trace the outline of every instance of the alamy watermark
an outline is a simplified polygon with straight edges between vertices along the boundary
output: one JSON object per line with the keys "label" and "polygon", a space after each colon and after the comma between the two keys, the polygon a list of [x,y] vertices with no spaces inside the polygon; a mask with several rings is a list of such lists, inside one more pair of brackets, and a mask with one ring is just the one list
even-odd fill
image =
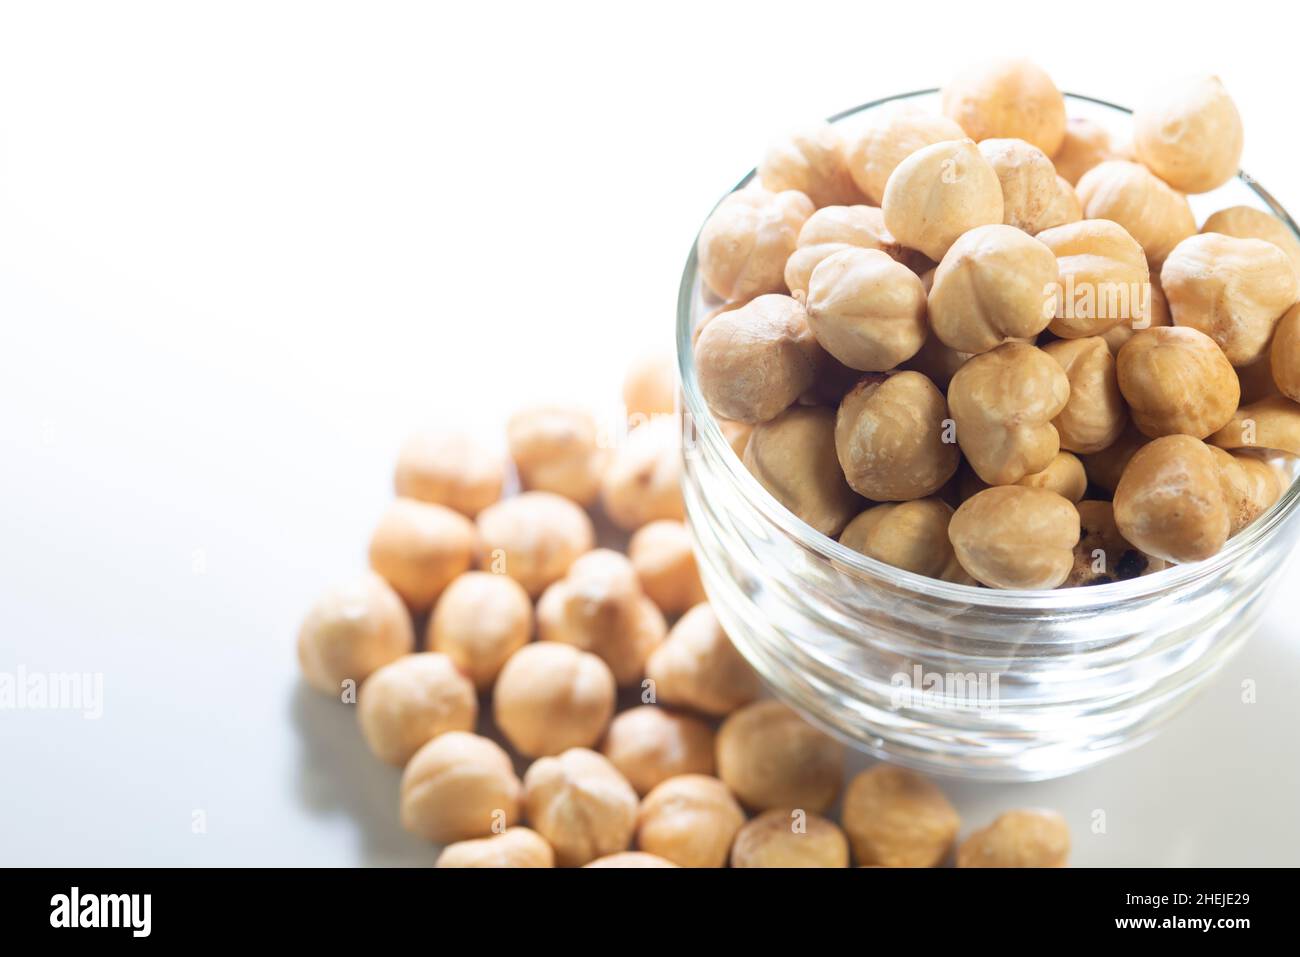
{"label": "alamy watermark", "polygon": [[80,711],[87,720],[97,720],[103,716],[103,674],[99,672],[52,672],[30,671],[20,664],[14,672],[0,671],[0,711],[13,710],[39,710]]}
{"label": "alamy watermark", "polygon": [[910,707],[928,707],[969,710],[991,715],[999,710],[999,677],[998,673],[976,672],[930,672],[918,664],[913,666],[910,672],[900,671],[891,676],[891,706],[895,708]]}

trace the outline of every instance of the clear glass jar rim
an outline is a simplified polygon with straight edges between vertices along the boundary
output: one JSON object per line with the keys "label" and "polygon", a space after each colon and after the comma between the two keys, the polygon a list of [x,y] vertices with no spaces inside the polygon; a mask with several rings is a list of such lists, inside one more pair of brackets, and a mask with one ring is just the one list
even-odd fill
{"label": "clear glass jar rim", "polygon": [[[677,304],[677,354],[685,402],[684,410],[694,425],[698,447],[694,454],[705,454],[721,464],[744,501],[758,510],[762,517],[806,550],[851,573],[936,600],[980,606],[988,610],[1031,608],[1069,613],[1104,610],[1107,606],[1155,597],[1221,574],[1228,566],[1275,535],[1294,514],[1300,501],[1300,481],[1293,482],[1271,509],[1209,559],[1164,570],[1138,578],[1078,588],[1046,590],[999,590],[945,582],[890,566],[855,551],[814,530],[775,500],[752,476],[734,452],[699,390],[693,359],[692,307],[697,275],[696,245],[693,241],[682,276]],[[1300,229],[1287,211],[1244,170],[1236,175],[1300,240]],[[891,102],[938,94],[937,87],[887,96],[830,116],[833,123]],[[1066,92],[1063,96],[1131,115],[1129,108],[1089,96]],[[757,171],[751,169],[732,190],[748,184]]]}

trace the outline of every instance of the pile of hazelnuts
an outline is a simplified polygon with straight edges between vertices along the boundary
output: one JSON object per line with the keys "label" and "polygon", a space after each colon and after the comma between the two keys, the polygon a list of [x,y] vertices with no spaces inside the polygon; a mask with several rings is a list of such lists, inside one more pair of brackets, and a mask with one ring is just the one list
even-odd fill
{"label": "pile of hazelnuts", "polygon": [[696,255],[709,309],[695,329],[695,364],[701,392],[714,414],[727,423],[747,467],[768,492],[814,529],[880,562],[944,581],[1006,589],[1042,589],[1113,582],[1208,558],[1273,505],[1290,483],[1292,457],[1300,454],[1300,246],[1290,227],[1269,212],[1241,205],[1221,210],[1198,227],[1186,195],[1213,191],[1237,175],[1242,147],[1242,119],[1220,80],[1207,76],[1174,83],[1133,113],[1129,144],[1089,119],[1068,117],[1063,96],[1043,69],[1025,60],[996,60],[964,70],[942,89],[940,113],[905,105],[876,111],[855,126],[819,124],[778,141],[764,156],[752,181],[720,202],[700,233]]}
{"label": "pile of hazelnuts", "polygon": [[[878,764],[843,787],[845,749],[781,703],[761,697],[761,682],[727,636],[707,602],[684,518],[676,379],[671,362],[655,360],[636,365],[623,388],[630,430],[616,441],[605,440],[591,412],[561,407],[534,408],[512,417],[507,428],[508,461],[467,436],[440,432],[416,434],[401,449],[395,475],[396,494],[369,541],[369,573],[329,591],[311,608],[297,636],[300,665],[308,685],[355,707],[362,737],[375,758],[403,769],[398,806],[403,827],[439,846],[438,867],[809,867],[936,866],[952,859],[961,819],[937,785],[915,772]],[[1064,866],[1070,834],[1059,814],[1017,809],[968,835],[954,853],[958,866]],[[626,551],[596,546],[600,529],[626,544]],[[842,804],[838,825],[828,814]]]}

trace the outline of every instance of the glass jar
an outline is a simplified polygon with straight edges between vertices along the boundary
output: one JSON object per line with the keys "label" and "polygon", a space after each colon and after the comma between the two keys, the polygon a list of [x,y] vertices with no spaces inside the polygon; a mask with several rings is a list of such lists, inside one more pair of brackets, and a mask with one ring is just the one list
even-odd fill
{"label": "glass jar", "polygon": [[[825,730],[878,757],[931,772],[988,780],[1035,780],[1073,772],[1140,744],[1185,705],[1251,634],[1295,542],[1300,485],[1292,484],[1274,507],[1207,560],[1112,584],[1046,591],[1003,591],[946,583],[882,564],[817,533],[778,503],[746,470],[701,396],[693,364],[692,333],[700,318],[719,305],[702,289],[692,248],[679,293],[677,344],[687,431],[684,492],[702,576],[717,618],[775,694]],[[1224,188],[1191,199],[1199,217],[1228,205],[1252,205],[1277,214],[1295,233],[1295,224],[1270,195],[1243,172]],[[1067,95],[1069,114],[1097,120],[1125,139],[1126,109],[1086,97]],[[878,100],[833,118],[833,122],[855,120],[903,99],[937,110],[935,90]]]}

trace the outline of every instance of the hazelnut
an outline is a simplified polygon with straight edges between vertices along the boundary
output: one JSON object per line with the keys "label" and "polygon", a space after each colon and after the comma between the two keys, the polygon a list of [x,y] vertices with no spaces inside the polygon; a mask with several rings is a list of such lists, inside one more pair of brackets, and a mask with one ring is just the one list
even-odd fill
{"label": "hazelnut", "polygon": [[864,371],[884,371],[913,356],[920,348],[926,336],[926,294],[917,275],[881,251],[853,248],[834,253],[815,268],[809,280],[807,307],[808,323],[819,344],[833,357],[853,369]]}
{"label": "hazelnut", "polygon": [[1219,470],[1220,482],[1230,521],[1229,537],[1234,536],[1271,507],[1280,495],[1282,488],[1280,475],[1267,463],[1255,458],[1248,453],[1231,453],[1210,445],[1210,450],[1215,457]]}
{"label": "hazelnut", "polygon": [[949,534],[958,560],[966,571],[978,581],[992,588],[1011,589],[1036,589],[1055,588],[1066,580],[1073,565],[1073,550],[1080,536],[1079,517],[1074,505],[1062,496],[1044,489],[1012,485],[991,487],[963,502],[950,521]]}
{"label": "hazelnut", "polygon": [[690,533],[682,522],[664,520],[649,523],[637,531],[629,541],[628,554],[644,592],[665,615],[678,615],[706,599],[695,558]]}
{"label": "hazelnut", "polygon": [[977,226],[1003,223],[1003,199],[997,174],[972,140],[943,141],[923,148],[900,162],[888,180],[882,203],[886,227],[904,246],[918,250],[937,263],[961,235]]}
{"label": "hazelnut", "polygon": [[474,686],[457,668],[448,656],[437,653],[420,653],[405,656],[378,669],[362,685],[358,699],[357,713],[362,733],[372,753],[382,761],[401,767],[427,742],[447,731],[473,731],[479,708]]}
{"label": "hazelnut", "polygon": [[915,371],[924,375],[941,390],[946,390],[952,377],[960,366],[969,358],[971,354],[953,349],[942,342],[931,330],[919,352],[901,367],[905,370]]}
{"label": "hazelnut", "polygon": [[1082,499],[1087,489],[1087,478],[1082,463],[1077,457],[1066,451],[1058,453],[1044,470],[1024,476],[1016,484],[1024,487],[1046,489],[1076,503]]}
{"label": "hazelnut", "polygon": [[1224,354],[1210,337],[1190,327],[1160,327],[1138,331],[1121,349],[1116,360],[1119,388],[1130,408],[1134,424],[1146,435],[1153,437],[1175,434],[1204,438],[1225,425],[1236,410],[1240,396],[1239,380]]}
{"label": "hazelnut", "polygon": [[724,784],[716,778],[702,774],[683,774],[663,781],[646,795],[639,808],[636,841],[640,848],[683,867],[698,868],[717,868],[725,866],[733,838],[745,822],[745,814]]}
{"label": "hazelnut", "polygon": [[1060,815],[1054,812],[1030,809],[1009,811],[999,816],[992,824],[969,835],[958,848],[956,861],[959,868],[982,867],[1020,868],[1039,867],[1065,867],[1071,847],[1068,826]]}
{"label": "hazelnut", "polygon": [[1196,231],[1195,218],[1185,196],[1173,189],[1140,164],[1122,160],[1108,160],[1088,171],[1075,186],[1087,220],[1110,220],[1122,226],[1143,249],[1151,269],[1158,269],[1173,248]]}
{"label": "hazelnut", "polygon": [[997,174],[1002,189],[1004,208],[1002,223],[1033,234],[1055,224],[1049,221],[1060,194],[1056,170],[1047,154],[1037,147],[1020,139],[995,138],[979,141],[978,148]]}
{"label": "hazelnut", "polygon": [[638,359],[629,367],[624,380],[622,393],[625,408],[630,418],[643,421],[661,415],[673,415],[676,410],[678,391],[675,358],[672,354],[655,353]]}
{"label": "hazelnut", "polygon": [[1138,430],[1130,421],[1113,444],[1098,452],[1082,456],[1085,471],[1090,482],[1109,492],[1113,493],[1127,464],[1138,449],[1148,443],[1149,439]]}
{"label": "hazelnut", "polygon": [[652,521],[663,519],[681,520],[686,516],[681,488],[682,460],[681,423],[674,417],[659,417],[633,429],[622,446],[615,451],[602,479],[601,500],[606,516],[624,531],[633,531]]}
{"label": "hazelnut", "polygon": [[[1240,405],[1252,404],[1262,399],[1281,395],[1273,374],[1270,361],[1261,360],[1250,365],[1241,367],[1235,369],[1241,392]],[[1275,331],[1274,338],[1270,351],[1281,342],[1284,349],[1288,333],[1283,333],[1281,320]]]}
{"label": "hazelnut", "polygon": [[761,687],[758,677],[734,647],[708,604],[699,604],[684,615],[670,631],[667,640],[652,653],[646,665],[646,675],[652,685],[656,699],[663,703],[682,706],[713,716],[723,716],[758,697]]}
{"label": "hazelnut", "polygon": [[1218,552],[1229,536],[1231,519],[1221,483],[1219,464],[1208,446],[1189,435],[1169,435],[1154,439],[1137,451],[1126,466],[1114,494],[1114,517],[1122,537],[1144,552],[1171,562],[1182,563],[1204,559]]}
{"label": "hazelnut", "polygon": [[1128,421],[1126,408],[1117,379],[1116,362],[1105,341],[1100,336],[1053,341],[1044,346],[1043,351],[1058,363],[1065,372],[1070,384],[1069,397],[1065,406],[1053,421],[1063,449],[1085,454],[1099,451],[1111,445],[1120,435]]}
{"label": "hazelnut", "polygon": [[923,498],[895,504],[880,504],[867,509],[850,522],[839,538],[841,544],[886,564],[929,577],[957,583],[972,584],[972,580],[957,563],[948,535],[948,524],[954,509],[939,498]]}
{"label": "hazelnut", "polygon": [[1300,280],[1288,257],[1277,246],[1262,240],[1234,238],[1214,233],[1193,236],[1177,244],[1161,271],[1161,282],[1175,325],[1195,328],[1214,339],[1234,366],[1249,365],[1264,356],[1278,319],[1300,298]]}
{"label": "hazelnut", "polygon": [[508,660],[495,684],[493,704],[494,718],[500,730],[517,751],[529,757],[556,754],[571,747],[593,746],[600,740],[614,710],[616,693],[615,680],[607,665],[598,657],[569,645],[552,642],[538,642],[525,645]]}
{"label": "hazelnut", "polygon": [[533,609],[528,594],[518,582],[504,574],[470,571],[455,579],[439,599],[428,626],[428,644],[431,650],[445,654],[466,674],[480,691],[490,688],[507,659],[530,640],[533,623]]}
{"label": "hazelnut", "polygon": [[1077,503],[1081,529],[1080,539],[1074,550],[1074,565],[1064,585],[1071,587],[1105,583],[1139,577],[1162,570],[1168,565],[1163,560],[1146,555],[1123,538],[1115,521],[1112,502],[1090,500]]}
{"label": "hazelnut", "polygon": [[554,868],[554,853],[548,843],[537,833],[525,827],[516,826],[489,837],[467,840],[448,845],[441,853],[435,866],[439,868]]}
{"label": "hazelnut", "polygon": [[721,201],[702,228],[697,244],[698,269],[703,282],[715,294],[725,301],[746,300],[768,293],[779,293],[785,290],[783,276],[785,263],[794,249],[799,230],[814,208],[810,198],[797,191],[770,192],[760,188],[748,188],[731,193]]}
{"label": "hazelnut", "polygon": [[639,794],[644,795],[663,781],[678,775],[691,774],[711,775],[714,771],[714,731],[700,719],[674,713],[656,705],[648,704],[632,708],[616,716],[609,727],[601,751],[628,780]]}
{"label": "hazelnut", "polygon": [[1031,230],[1036,234],[1050,228],[1082,221],[1083,217],[1082,204],[1074,187],[1062,177],[1057,176],[1055,180],[1055,188],[1047,208],[1040,219],[1034,224],[1036,228]]}
{"label": "hazelnut", "polygon": [[719,777],[745,804],[755,809],[794,808],[822,812],[833,804],[841,791],[844,751],[840,744],[805,722],[793,711],[780,702],[764,699],[742,707],[727,718],[719,729],[716,741],[716,758]]}
{"label": "hazelnut", "polygon": [[1133,113],[1134,145],[1138,158],[1159,177],[1176,189],[1186,193],[1204,193],[1221,186],[1234,176],[1239,166],[1243,145],[1242,121],[1234,103],[1217,77],[1202,76],[1167,86]]}
{"label": "hazelnut", "polygon": [[785,269],[786,284],[792,295],[806,297],[811,274],[818,265],[832,254],[850,248],[870,249],[883,252],[910,269],[918,254],[903,248],[885,227],[882,210],[873,206],[856,205],[852,206],[830,206],[818,210],[805,223],[800,232],[796,250],[787,261]]}
{"label": "hazelnut", "polygon": [[745,451],[744,464],[764,488],[782,505],[800,519],[824,535],[835,537],[860,509],[861,501],[847,483],[836,456],[836,414],[829,409],[816,406],[795,406],[771,421],[756,425]]}
{"label": "hazelnut", "polygon": [[400,497],[445,506],[473,518],[483,509],[500,499],[505,475],[505,464],[499,455],[484,448],[473,438],[457,433],[430,431],[412,435],[403,445],[399,453],[394,479],[396,494]]}
{"label": "hazelnut", "polygon": [[1300,456],[1300,405],[1282,396],[1272,396],[1238,408],[1229,423],[1206,440],[1211,444],[1226,449],[1255,449],[1281,451]]}
{"label": "hazelnut", "polygon": [[601,857],[582,866],[586,868],[676,868],[677,865],[658,856],[642,852],[632,851],[625,851]]}
{"label": "hazelnut", "polygon": [[1015,483],[1027,474],[1045,470],[1059,450],[1059,438],[1052,422],[1066,406],[1070,392],[1069,380],[1059,364],[1039,348],[1014,341],[972,358],[958,370],[949,386],[948,405],[956,427],[956,438],[970,465],[983,481],[996,485]]}
{"label": "hazelnut", "polygon": [[1138,328],[1165,327],[1173,323],[1165,297],[1156,275],[1149,284],[1148,301],[1148,316],[1143,320],[1135,320],[1130,323],[1122,322],[1110,328],[1102,337],[1106,342],[1113,356],[1118,354],[1119,349],[1134,335]]}
{"label": "hazelnut", "polygon": [[412,651],[415,643],[411,618],[399,597],[383,579],[371,572],[355,580],[332,588],[310,608],[299,630],[297,648],[304,679],[313,689],[329,694],[340,695],[345,681],[362,682],[377,669]]}
{"label": "hazelnut", "polygon": [[640,679],[647,655],[665,638],[666,625],[662,614],[651,600],[644,595],[632,564],[623,554],[607,549],[596,549],[576,560],[565,577],[548,588],[537,604],[538,635],[541,641],[569,644],[599,656],[609,667],[619,685],[632,684]]}
{"label": "hazelnut", "polygon": [[1273,243],[1285,252],[1296,269],[1300,274],[1300,241],[1280,219],[1270,213],[1247,206],[1234,206],[1216,212],[1207,219],[1201,229],[1201,233],[1218,233],[1232,237],[1258,239]]}
{"label": "hazelnut", "polygon": [[960,828],[960,818],[941,790],[928,778],[907,769],[884,765],[877,765],[858,774],[850,783],[845,793],[842,820],[858,864],[891,867],[936,867],[946,858]]}
{"label": "hazelnut", "polygon": [[746,423],[720,419],[718,424],[723,435],[727,440],[735,454],[742,458],[752,432],[752,425]]}
{"label": "hazelnut", "polygon": [[929,314],[935,335],[950,348],[967,353],[984,353],[1009,340],[1032,338],[1046,328],[1052,317],[1050,297],[1060,278],[1056,256],[1044,243],[1009,225],[989,225],[970,230],[954,243],[937,268],[929,298]]}
{"label": "hazelnut", "polygon": [[834,437],[838,461],[851,488],[873,501],[900,501],[925,497],[937,491],[954,475],[959,462],[959,451],[952,440],[945,399],[935,386],[920,373],[904,371],[888,375],[867,375],[843,400],[837,413]]}
{"label": "hazelnut", "polygon": [[1052,157],[1056,172],[1072,186],[1076,184],[1084,173],[1108,159],[1116,158],[1109,133],[1103,127],[1091,120],[1079,117],[1070,117],[1067,121],[1063,141]]}
{"label": "hazelnut", "polygon": [[1145,253],[1136,240],[1119,224],[1105,220],[1088,219],[1042,231],[1036,238],[1056,256],[1059,269],[1059,284],[1055,289],[1055,304],[1049,329],[1056,335],[1068,339],[1099,335],[1122,323],[1144,329],[1151,321],[1149,285],[1150,275]]}
{"label": "hazelnut", "polygon": [[446,586],[470,567],[475,553],[476,539],[474,525],[460,513],[441,505],[400,498],[389,504],[373,534],[368,548],[371,568],[385,579],[413,611],[420,612],[430,608]]}
{"label": "hazelnut", "polygon": [[478,529],[483,548],[482,566],[495,574],[505,574],[517,581],[533,598],[564,575],[575,560],[594,546],[594,529],[590,519],[582,509],[566,498],[548,492],[530,491],[505,500],[485,510],[478,518]]}
{"label": "hazelnut", "polygon": [[798,247],[791,255],[786,264],[784,274],[785,282],[792,296],[802,303],[806,301],[812,273],[825,260],[836,253],[857,248],[850,244],[843,242],[830,242],[815,245]]}
{"label": "hazelnut", "polygon": [[407,830],[436,843],[449,843],[496,834],[515,823],[519,817],[521,786],[507,753],[490,739],[461,731],[448,731],[425,744],[407,763],[401,779],[401,822]]}
{"label": "hazelnut", "polygon": [[1060,147],[1065,136],[1066,120],[1064,98],[1046,72],[1028,60],[1001,58],[972,65],[959,72],[942,90],[942,112],[955,121],[975,140],[994,138],[1018,138],[1029,142],[1050,156]]}
{"label": "hazelnut", "polygon": [[716,316],[702,331],[693,347],[700,390],[714,415],[748,424],[768,421],[786,409],[813,385],[820,349],[810,327],[804,305],[788,296],[769,295],[760,297],[738,309]]}
{"label": "hazelnut", "polygon": [[892,110],[877,119],[872,118],[846,136],[849,170],[859,188],[871,203],[879,205],[883,198],[887,181],[894,170],[903,160],[924,147],[945,141],[966,139],[966,134],[958,124],[946,117],[930,114],[914,106],[903,106]]}
{"label": "hazelnut", "polygon": [[599,446],[597,424],[591,414],[581,410],[556,407],[539,407],[518,413],[509,420],[507,427],[509,449],[524,489],[550,492],[563,496],[585,507],[595,502],[608,452]]}
{"label": "hazelnut", "polygon": [[557,863],[561,867],[581,866],[604,856],[626,850],[631,842],[637,819],[637,796],[629,783],[605,757],[591,750],[575,746],[554,757],[541,757],[530,766],[524,776],[524,802],[528,820],[554,849]]}
{"label": "hazelnut", "polygon": [[845,145],[838,129],[829,123],[821,122],[796,131],[770,145],[758,166],[758,176],[764,188],[773,192],[796,190],[807,196],[817,208],[860,203],[864,198],[849,172]]}
{"label": "hazelnut", "polygon": [[800,810],[773,809],[764,812],[748,822],[738,831],[733,842],[730,859],[732,868],[847,868],[849,864],[849,850],[847,838],[838,826],[826,818]]}
{"label": "hazelnut", "polygon": [[1287,311],[1276,325],[1269,352],[1268,362],[1275,385],[1282,394],[1293,401],[1300,401],[1300,302]]}

